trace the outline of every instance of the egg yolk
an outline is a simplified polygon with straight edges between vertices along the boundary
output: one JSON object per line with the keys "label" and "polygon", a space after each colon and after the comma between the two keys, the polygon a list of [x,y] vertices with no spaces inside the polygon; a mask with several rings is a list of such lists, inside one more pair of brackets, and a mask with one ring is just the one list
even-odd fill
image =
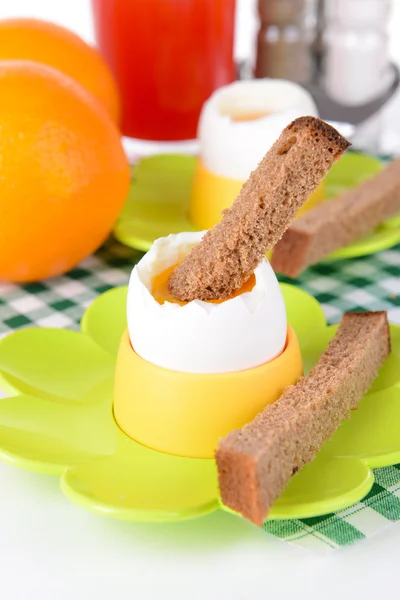
{"label": "egg yolk", "polygon": [[[179,300],[173,296],[168,287],[168,281],[171,274],[178,265],[174,265],[159,274],[153,277],[151,284],[151,292],[155,300],[161,305],[167,302],[183,305],[188,303]],[[214,300],[208,301],[212,303],[218,304],[252,290],[256,283],[256,278],[253,273],[248,280],[237,290],[230,296],[224,299]]]}
{"label": "egg yolk", "polygon": [[246,122],[255,121],[260,119],[270,114],[269,111],[258,110],[248,111],[241,109],[237,108],[233,108],[229,109],[225,108],[220,111],[223,116],[229,116],[232,122]]}
{"label": "egg yolk", "polygon": [[254,121],[262,118],[268,115],[268,113],[266,112],[253,112],[255,113],[239,114],[235,114],[231,115],[231,120],[235,122],[241,122]]}

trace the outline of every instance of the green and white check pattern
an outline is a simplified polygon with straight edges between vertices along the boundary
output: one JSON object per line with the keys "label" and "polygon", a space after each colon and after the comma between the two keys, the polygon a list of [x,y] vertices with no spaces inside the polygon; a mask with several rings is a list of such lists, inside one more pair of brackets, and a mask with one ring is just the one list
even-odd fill
{"label": "green and white check pattern", "polygon": [[374,470],[375,481],[368,495],[360,502],[347,509],[318,517],[294,520],[288,520],[266,521],[263,527],[266,532],[286,541],[308,548],[319,548],[324,547],[332,549],[350,545],[382,530],[391,523],[400,520],[400,464]]}
{"label": "green and white check pattern", "polygon": [[[50,281],[20,286],[0,283],[0,337],[16,329],[29,326],[53,327],[78,329],[80,319],[85,309],[96,296],[113,287],[127,284],[130,271],[142,255],[111,240],[101,251],[86,260],[77,268],[65,275]],[[310,269],[294,282],[315,297],[321,304],[330,323],[338,322],[342,313],[349,310],[388,310],[390,321],[400,325],[400,245],[392,249],[372,256],[352,260],[322,263]],[[346,546],[380,531],[391,522],[400,521],[400,465],[375,470],[375,482],[370,492],[362,501],[346,510],[316,518],[280,521],[268,521],[263,525],[266,532],[284,540],[309,548],[335,548]]]}
{"label": "green and white check pattern", "polygon": [[0,337],[16,329],[23,327],[33,326],[79,329],[79,322],[86,307],[100,294],[113,287],[127,285],[131,268],[140,258],[143,254],[110,241],[97,255],[89,257],[77,268],[65,275],[49,281],[18,286],[9,284],[0,283]]}

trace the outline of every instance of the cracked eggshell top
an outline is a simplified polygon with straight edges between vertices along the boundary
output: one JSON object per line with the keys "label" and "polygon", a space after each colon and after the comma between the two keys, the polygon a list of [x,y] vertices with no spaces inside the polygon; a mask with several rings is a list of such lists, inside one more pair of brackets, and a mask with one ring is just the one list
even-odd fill
{"label": "cracked eggshell top", "polygon": [[196,300],[183,305],[166,302],[161,305],[151,295],[151,283],[153,277],[180,262],[193,246],[201,240],[205,232],[194,233],[182,233],[158,239],[149,251],[132,271],[129,284],[127,306],[128,330],[132,347],[140,357],[156,365],[175,371],[206,374],[234,372],[252,368],[270,361],[279,355],[285,347],[287,332],[286,308],[278,282],[270,264],[264,259],[255,271],[256,283],[252,290],[218,304]]}
{"label": "cracked eggshell top", "polygon": [[238,81],[223,87],[214,92],[204,105],[200,117],[198,131],[201,159],[207,170],[225,178],[245,181],[256,167],[267,151],[279,137],[283,129],[295,119],[302,116],[318,116],[317,108],[310,94],[302,87],[296,83],[281,79],[265,79]]}

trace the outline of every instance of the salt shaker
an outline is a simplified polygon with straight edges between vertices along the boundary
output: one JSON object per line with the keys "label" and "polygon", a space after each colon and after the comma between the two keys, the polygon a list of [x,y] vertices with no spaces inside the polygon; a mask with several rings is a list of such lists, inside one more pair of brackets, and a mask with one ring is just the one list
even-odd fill
{"label": "salt shaker", "polygon": [[284,78],[300,83],[305,83],[311,81],[314,75],[314,59],[312,50],[316,32],[316,0],[258,0],[258,10],[260,21],[260,27],[257,40],[257,55],[255,69],[256,78],[269,77]]}
{"label": "salt shaker", "polygon": [[327,95],[338,102],[347,105],[356,105],[365,103],[378,97],[389,87],[391,78],[388,49],[388,37],[387,30],[390,13],[391,0],[327,0],[325,4],[325,24],[324,43],[325,51],[324,84]]}

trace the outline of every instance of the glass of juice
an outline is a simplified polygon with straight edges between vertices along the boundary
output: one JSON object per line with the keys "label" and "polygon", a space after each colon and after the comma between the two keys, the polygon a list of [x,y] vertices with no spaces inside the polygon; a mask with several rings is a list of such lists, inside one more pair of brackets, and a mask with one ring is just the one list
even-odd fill
{"label": "glass of juice", "polygon": [[235,0],[92,0],[96,36],[100,50],[113,72],[120,90],[122,105],[121,129],[124,136],[137,139],[169,142],[194,139],[202,105],[215,89],[235,80],[235,65],[233,56]]}

